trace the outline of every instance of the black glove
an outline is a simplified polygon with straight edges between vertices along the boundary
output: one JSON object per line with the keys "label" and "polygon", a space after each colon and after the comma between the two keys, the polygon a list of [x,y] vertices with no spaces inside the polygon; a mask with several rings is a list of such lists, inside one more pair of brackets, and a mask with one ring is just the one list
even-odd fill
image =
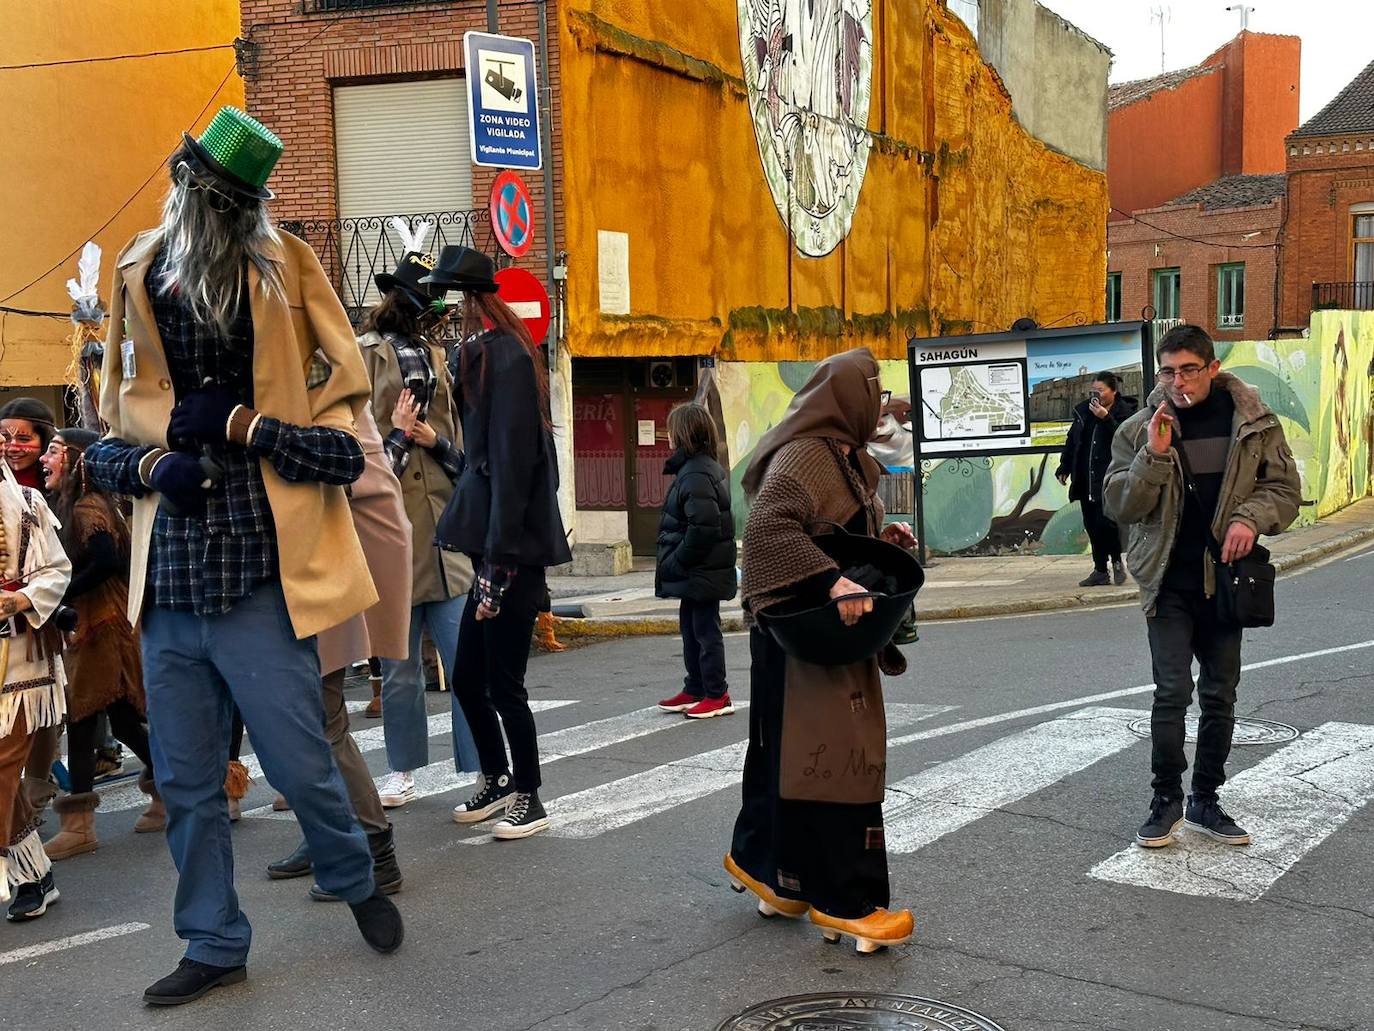
{"label": "black glove", "polygon": [[241,401],[230,391],[220,386],[212,386],[190,392],[178,402],[171,415],[168,430],[168,444],[177,451],[195,451],[200,444],[222,444],[226,442],[229,415]]}
{"label": "black glove", "polygon": [[200,458],[178,452],[169,452],[155,463],[149,475],[151,488],[162,495],[162,505],[171,514],[184,517],[204,516],[208,491],[203,485],[208,479]]}

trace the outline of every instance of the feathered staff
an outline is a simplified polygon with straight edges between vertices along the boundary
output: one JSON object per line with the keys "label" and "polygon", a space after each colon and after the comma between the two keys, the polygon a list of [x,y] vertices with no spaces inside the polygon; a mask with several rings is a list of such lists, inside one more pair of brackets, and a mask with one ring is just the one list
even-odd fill
{"label": "feathered staff", "polygon": [[78,262],[78,279],[68,279],[66,286],[73,303],[71,318],[75,328],[70,341],[71,357],[65,380],[77,391],[81,423],[84,428],[99,432],[105,429],[98,416],[99,372],[103,357],[102,328],[107,313],[99,298],[99,280],[101,248],[92,241],[84,246]]}

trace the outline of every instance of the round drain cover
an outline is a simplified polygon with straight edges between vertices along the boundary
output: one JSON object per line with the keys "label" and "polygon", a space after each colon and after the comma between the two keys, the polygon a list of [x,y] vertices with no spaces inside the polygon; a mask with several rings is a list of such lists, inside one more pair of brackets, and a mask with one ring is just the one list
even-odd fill
{"label": "round drain cover", "polygon": [[758,1004],[718,1025],[716,1031],[863,1031],[867,1029],[892,1029],[896,1031],[1004,1031],[1001,1027],[985,1017],[959,1007],[922,997],[880,993],[836,993],[792,996]]}
{"label": "round drain cover", "polygon": [[[1286,724],[1258,719],[1239,717],[1234,721],[1233,746],[1273,745],[1285,743],[1294,740],[1300,735],[1296,728]],[[1147,715],[1130,722],[1129,729],[1138,736],[1147,739],[1151,737],[1151,718]],[[1199,717],[1195,712],[1187,712],[1185,719],[1186,742],[1196,743]]]}

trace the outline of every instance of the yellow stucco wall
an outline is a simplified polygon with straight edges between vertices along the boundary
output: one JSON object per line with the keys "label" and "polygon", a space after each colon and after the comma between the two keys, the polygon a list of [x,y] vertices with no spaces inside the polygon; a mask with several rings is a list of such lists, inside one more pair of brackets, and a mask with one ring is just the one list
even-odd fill
{"label": "yellow stucco wall", "polygon": [[[234,68],[233,40],[240,30],[238,0],[44,0],[40,3],[7,3],[0,7],[0,139],[6,140],[0,205],[0,306],[66,313],[71,307],[63,283],[75,274],[76,252],[92,236],[103,247],[102,295],[107,291],[114,255],[130,235],[154,222],[165,182],[158,168],[186,128],[202,126],[223,103],[242,104],[243,88]],[[68,358],[65,341],[73,329],[68,321],[0,313],[0,387],[60,383]],[[19,289],[61,260],[61,266],[27,289]]]}
{"label": "yellow stucco wall", "polygon": [[[873,0],[873,86],[869,125],[875,141],[850,235],[823,259],[801,256],[791,246],[764,176],[744,88],[735,0],[666,4],[627,0],[571,0],[561,6],[561,73],[566,121],[564,194],[569,257],[568,342],[574,356],[717,353],[726,360],[811,359],[864,343],[890,359],[904,355],[905,334],[1004,330],[1021,315],[1049,324],[1102,319],[1107,196],[1104,176],[1046,148],[1012,120],[1010,98],[966,29],[935,0]],[[629,233],[631,315],[602,317],[599,310],[597,230]]]}

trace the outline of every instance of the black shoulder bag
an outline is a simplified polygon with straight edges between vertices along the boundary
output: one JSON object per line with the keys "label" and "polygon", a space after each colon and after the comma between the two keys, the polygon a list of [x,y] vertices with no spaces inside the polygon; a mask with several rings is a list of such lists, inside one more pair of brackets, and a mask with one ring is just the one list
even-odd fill
{"label": "black shoulder bag", "polygon": [[1203,517],[1208,549],[1214,562],[1216,586],[1214,599],[1219,622],[1224,625],[1239,628],[1271,627],[1275,621],[1275,587],[1276,571],[1270,560],[1270,551],[1257,543],[1248,555],[1229,563],[1223,563],[1221,549],[1212,531],[1211,522],[1204,508],[1181,440],[1176,447],[1187,493]]}

